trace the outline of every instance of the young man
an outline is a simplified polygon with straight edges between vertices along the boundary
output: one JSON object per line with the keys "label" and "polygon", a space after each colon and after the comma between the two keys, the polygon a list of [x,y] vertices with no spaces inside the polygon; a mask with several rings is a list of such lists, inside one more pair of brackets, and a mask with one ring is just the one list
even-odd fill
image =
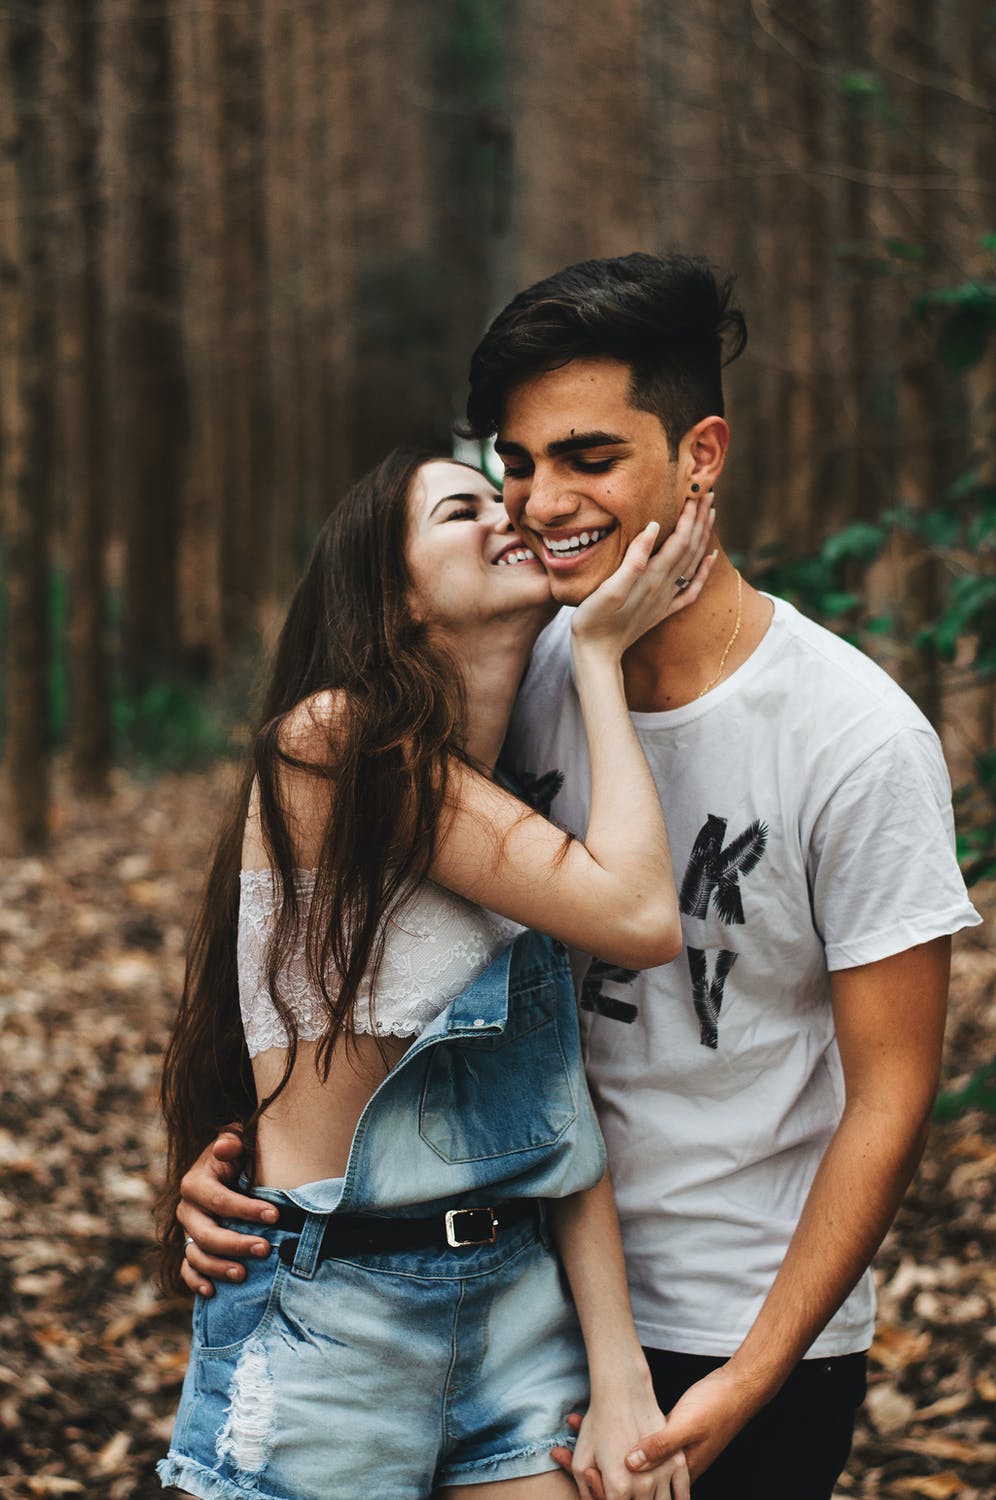
{"label": "young man", "polygon": [[[721,552],[701,599],[636,643],[623,662],[627,697],[665,807],[680,891],[686,951],[674,964],[638,974],[586,959],[578,970],[589,1076],[607,1142],[625,1241],[634,1310],[668,1428],[645,1439],[634,1468],[685,1449],[696,1500],[828,1498],[847,1455],[874,1317],[869,1265],[921,1153],[940,1063],[951,933],[977,921],[954,863],[949,783],[934,731],[906,696],[871,662],[785,605],[754,592]],[[653,518],[669,533],[689,496],[715,487],[729,444],[720,380],[724,336],[738,354],[746,338],[743,320],[704,261],[637,255],[573,266],[520,294],[496,320],[473,356],[468,419],[478,436],[496,432],[510,516],[547,567],[555,598],[576,605],[616,567],[631,539]],[[542,806],[569,829],[584,830],[589,784],[565,613],[542,636],[518,703],[506,757]],[[208,1204],[210,1180],[202,1167],[198,1196]]]}

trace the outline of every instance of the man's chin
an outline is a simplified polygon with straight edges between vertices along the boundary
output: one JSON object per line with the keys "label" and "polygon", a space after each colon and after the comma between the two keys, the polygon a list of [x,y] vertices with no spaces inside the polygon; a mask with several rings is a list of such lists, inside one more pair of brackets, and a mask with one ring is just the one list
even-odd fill
{"label": "man's chin", "polygon": [[552,596],[558,606],[578,606],[602,583],[602,578],[576,577],[548,574]]}

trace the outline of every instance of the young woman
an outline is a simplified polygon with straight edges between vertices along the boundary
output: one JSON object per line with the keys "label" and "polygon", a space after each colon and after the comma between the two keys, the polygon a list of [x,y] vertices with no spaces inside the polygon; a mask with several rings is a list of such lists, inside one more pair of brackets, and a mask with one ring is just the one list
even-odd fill
{"label": "young woman", "polygon": [[[615,1497],[688,1495],[684,1466],[631,1476],[622,1461],[637,1438],[662,1425],[631,1319],[604,1154],[584,1082],[565,944],[636,969],[670,961],[681,947],[678,914],[661,806],[625,707],[620,657],[654,622],[695,599],[707,574],[708,500],[688,509],[656,555],[654,525],[632,543],[619,570],[573,616],[574,659],[591,752],[592,812],[584,842],[570,839],[496,783],[492,772],[533,642],[552,611],[544,571],[512,530],[497,493],[475,469],[398,451],[354,487],[326,524],[289,610],[238,805],[220,841],[192,946],[184,997],[165,1066],[163,1096],[169,1136],[169,1184],[163,1200],[167,1281],[198,1274],[192,1355],[163,1482],[209,1500],[333,1500],[346,1497],[551,1500],[577,1492],[549,1455],[569,1439],[566,1414],[587,1403],[574,1463],[578,1491]],[[273,1206],[244,1280],[207,1284],[218,1264],[175,1224],[180,1174],[224,1120],[247,1119],[253,1198]],[[552,1235],[574,1296],[563,1291]]]}

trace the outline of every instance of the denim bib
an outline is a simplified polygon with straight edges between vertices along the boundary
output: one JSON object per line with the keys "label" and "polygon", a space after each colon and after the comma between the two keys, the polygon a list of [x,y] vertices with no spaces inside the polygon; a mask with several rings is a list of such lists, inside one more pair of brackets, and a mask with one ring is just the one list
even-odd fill
{"label": "denim bib", "polygon": [[344,1177],[287,1191],[284,1196],[308,1211],[425,1216],[460,1201],[469,1204],[525,1197],[563,1197],[596,1184],[605,1169],[605,1150],[583,1072],[574,988],[564,947],[528,930],[507,947],[421,1034],[370,1098],[356,1127]]}

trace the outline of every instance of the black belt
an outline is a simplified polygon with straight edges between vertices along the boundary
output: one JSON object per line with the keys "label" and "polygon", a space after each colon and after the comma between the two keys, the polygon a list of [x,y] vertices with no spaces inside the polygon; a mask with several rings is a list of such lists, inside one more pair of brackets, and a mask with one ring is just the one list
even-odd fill
{"label": "black belt", "polygon": [[[431,1218],[384,1218],[367,1215],[329,1215],[316,1260],[359,1254],[379,1254],[429,1248],[444,1250],[493,1244],[501,1230],[531,1218],[539,1222],[538,1200],[525,1199],[507,1201],[496,1206],[451,1209]],[[280,1204],[278,1227],[300,1235],[309,1215],[297,1205]],[[277,1253],[286,1264],[293,1264],[299,1240],[283,1239]]]}

